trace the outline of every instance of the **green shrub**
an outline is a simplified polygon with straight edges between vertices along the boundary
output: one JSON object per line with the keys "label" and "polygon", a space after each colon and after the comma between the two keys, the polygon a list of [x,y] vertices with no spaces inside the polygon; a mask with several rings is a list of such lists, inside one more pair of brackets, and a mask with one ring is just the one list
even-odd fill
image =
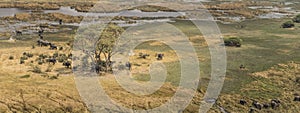
{"label": "green shrub", "polygon": [[66,56],[62,56],[58,57],[57,61],[58,59],[58,63],[59,61],[61,63],[68,59],[68,57]]}
{"label": "green shrub", "polygon": [[72,54],[68,54],[68,58],[72,58],[73,54],[71,53]]}
{"label": "green shrub", "polygon": [[40,58],[44,59],[48,57],[47,55],[41,54],[40,53],[39,58]]}
{"label": "green shrub", "polygon": [[43,74],[40,76],[45,77],[49,77],[49,75],[47,74]]}
{"label": "green shrub", "polygon": [[59,54],[60,57],[66,57],[66,54]]}
{"label": "green shrub", "polygon": [[25,56],[24,56],[19,59],[21,60],[25,60],[29,59]]}
{"label": "green shrub", "polygon": [[37,66],[33,66],[33,71],[31,72],[38,73],[42,73],[41,68]]}
{"label": "green shrub", "polygon": [[64,62],[65,61],[61,58],[59,58],[58,61],[60,63]]}
{"label": "green shrub", "polygon": [[39,57],[35,60],[37,61],[41,61],[43,59]]}
{"label": "green shrub", "polygon": [[139,64],[132,64],[135,66],[142,66]]}
{"label": "green shrub", "polygon": [[67,106],[62,109],[66,109],[64,110],[68,112],[73,112],[73,110],[72,106]]}
{"label": "green shrub", "polygon": [[14,58],[15,57],[11,56],[10,55],[9,60],[13,60]]}
{"label": "green shrub", "polygon": [[36,46],[32,45],[32,49],[35,49],[35,47]]}
{"label": "green shrub", "polygon": [[29,75],[22,75],[24,76],[20,76],[20,78],[29,78],[31,76]]}
{"label": "green shrub", "polygon": [[241,42],[243,41],[239,38],[235,37],[231,37],[231,38],[224,39],[225,46],[232,46],[241,47]]}
{"label": "green shrub", "polygon": [[49,79],[54,80],[54,79],[58,79],[58,77],[56,76],[50,76]]}
{"label": "green shrub", "polygon": [[59,56],[59,54],[58,53],[54,53],[53,56],[54,58],[55,56],[55,58]]}
{"label": "green shrub", "polygon": [[53,66],[52,65],[48,65],[48,66],[45,72],[51,72],[53,68]]}
{"label": "green shrub", "polygon": [[27,53],[26,56],[30,58],[32,58],[34,55],[31,53]]}
{"label": "green shrub", "polygon": [[292,21],[288,21],[282,24],[282,28],[291,28],[295,26],[293,22]]}
{"label": "green shrub", "polygon": [[297,16],[293,18],[293,22],[300,23],[300,14],[298,15]]}
{"label": "green shrub", "polygon": [[26,62],[24,60],[20,60],[20,64],[24,64]]}
{"label": "green shrub", "polygon": [[295,83],[296,82],[300,84],[300,77],[296,77]]}
{"label": "green shrub", "polygon": [[40,60],[38,62],[39,65],[42,65],[44,62]]}

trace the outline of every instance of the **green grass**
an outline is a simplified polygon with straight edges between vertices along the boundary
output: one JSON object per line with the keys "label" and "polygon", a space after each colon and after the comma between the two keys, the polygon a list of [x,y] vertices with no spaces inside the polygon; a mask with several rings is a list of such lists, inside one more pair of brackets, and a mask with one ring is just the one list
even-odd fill
{"label": "green grass", "polygon": [[277,84],[272,84],[274,83],[270,80],[265,78],[257,78],[256,80],[260,81],[259,82],[259,83],[255,85],[260,88],[256,89],[252,89],[249,91],[241,92],[241,95],[249,98],[260,99],[268,99],[279,98],[281,95],[281,89],[279,85]]}
{"label": "green grass", "polygon": [[174,25],[175,27],[181,31],[188,37],[197,36],[197,35],[201,35],[201,31],[196,27],[192,21],[180,20],[176,20],[175,24],[174,22],[170,22],[170,24]]}
{"label": "green grass", "polygon": [[137,46],[135,49],[142,49],[154,51],[159,52],[164,52],[172,50],[173,49],[168,46],[164,44],[160,46],[155,46],[149,45],[152,43],[157,41],[148,41],[146,42],[145,42]]}
{"label": "green grass", "polygon": [[[299,34],[298,30],[284,29],[279,27],[282,22],[286,21],[286,19],[279,20],[251,20],[243,22],[242,24],[247,25],[245,29],[238,30],[235,26],[235,24],[231,25],[225,25],[219,24],[221,29],[224,33],[237,33],[237,36],[243,40],[243,43],[242,49],[238,50],[234,48],[227,48],[228,66],[227,73],[227,77],[231,79],[225,82],[223,93],[235,93],[239,91],[245,85],[255,80],[255,79],[249,75],[254,72],[258,72],[266,70],[275,65],[281,63],[285,63],[289,61],[299,61],[300,54],[295,46],[290,46],[300,42],[297,38],[295,38],[276,36],[276,34],[285,35],[283,34],[298,36]],[[242,71],[238,68],[240,64],[244,64],[250,70],[246,71]],[[276,52],[280,49],[289,50],[292,52],[290,54],[286,54],[278,52]],[[243,48],[246,44],[246,46],[252,45],[256,47],[253,48]],[[257,91],[253,91],[248,94],[254,93]],[[296,25],[297,27],[300,25]]]}
{"label": "green grass", "polygon": [[[274,93],[268,94],[255,90],[251,90],[248,92],[241,93],[242,95],[247,96],[251,98],[256,98],[260,97],[269,98],[276,97],[280,96],[278,86],[270,81],[264,79],[251,76],[252,73],[257,72],[263,71],[267,70],[273,66],[280,63],[286,63],[289,61],[300,61],[300,54],[297,47],[290,45],[296,45],[300,43],[299,39],[288,37],[291,36],[298,37],[299,33],[298,30],[284,29],[279,27],[283,23],[289,19],[275,19],[271,20],[267,19],[262,19],[260,20],[250,20],[240,23],[232,24],[218,24],[222,32],[227,34],[230,33],[230,34],[234,33],[235,36],[240,38],[243,40],[243,44],[242,48],[227,47],[227,60],[228,64],[227,71],[227,79],[224,84],[223,93],[228,94],[233,94],[240,93],[240,90],[250,83],[254,81],[264,81],[262,88],[269,90],[274,91]],[[200,63],[201,75],[201,82],[199,87],[206,88],[207,84],[209,83],[211,67],[210,66],[210,56],[208,48],[198,46],[194,46],[198,54],[204,56],[208,59],[206,59]],[[180,82],[180,69],[179,62],[173,62],[167,64],[168,74],[167,80],[175,85]],[[185,21],[178,21],[174,23],[171,23],[181,30],[190,37],[194,36],[199,35],[198,29],[195,28],[191,22]],[[137,47],[140,49],[147,49],[157,51],[166,51],[172,49],[167,47],[163,46],[158,47],[149,45],[151,43],[145,43]],[[241,64],[245,65],[248,70],[243,71],[238,68]],[[287,54],[277,51],[282,49],[292,51]],[[240,24],[247,26],[243,29],[237,27]],[[200,40],[196,42],[199,43],[205,40]],[[300,24],[296,24],[297,29],[300,25]],[[283,36],[287,34],[287,37]]]}

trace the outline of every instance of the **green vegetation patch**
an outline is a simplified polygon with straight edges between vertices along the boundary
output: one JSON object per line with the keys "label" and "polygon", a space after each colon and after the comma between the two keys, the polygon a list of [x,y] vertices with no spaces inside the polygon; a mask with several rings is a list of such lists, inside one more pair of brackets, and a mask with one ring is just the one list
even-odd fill
{"label": "green vegetation patch", "polygon": [[30,78],[30,75],[22,75],[24,76],[20,76],[19,78]]}

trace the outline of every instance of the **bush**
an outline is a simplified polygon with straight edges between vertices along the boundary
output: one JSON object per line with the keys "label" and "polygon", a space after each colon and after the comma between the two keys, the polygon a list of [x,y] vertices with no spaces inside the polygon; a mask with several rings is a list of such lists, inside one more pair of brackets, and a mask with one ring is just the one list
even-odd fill
{"label": "bush", "polygon": [[33,54],[31,53],[27,53],[26,56],[30,58],[34,57],[33,56]]}
{"label": "bush", "polygon": [[23,55],[24,58],[25,56],[30,58],[33,57],[33,54],[24,52]]}
{"label": "bush", "polygon": [[300,14],[298,15],[297,16],[293,18],[293,22],[300,23]]}
{"label": "bush", "polygon": [[13,60],[14,58],[15,57],[11,56],[10,55],[9,60]]}
{"label": "bush", "polygon": [[59,50],[63,50],[63,47],[60,47]]}
{"label": "bush", "polygon": [[43,64],[43,61],[40,60],[39,62],[38,60],[38,64],[41,65]]}
{"label": "bush", "polygon": [[20,78],[29,78],[31,76],[29,75],[22,75],[24,76],[20,76]]}
{"label": "bush", "polygon": [[34,65],[33,70],[32,72],[37,73],[42,73],[41,69],[39,68],[41,67],[35,66]]}
{"label": "bush", "polygon": [[47,74],[44,74],[40,76],[44,77],[49,77],[49,75]]}
{"label": "bush", "polygon": [[20,64],[24,64],[26,62],[24,60],[20,60]]}
{"label": "bush", "polygon": [[142,66],[139,64],[132,64],[135,66]]}
{"label": "bush", "polygon": [[60,58],[61,56],[66,57],[66,54],[59,54]]}
{"label": "bush", "polygon": [[64,62],[64,59],[60,57],[58,60],[59,64],[60,63]]}
{"label": "bush", "polygon": [[72,106],[67,106],[62,109],[66,109],[64,110],[68,112],[73,112],[73,110]]}
{"label": "bush", "polygon": [[48,65],[48,66],[45,72],[51,72],[53,68],[52,65]]}
{"label": "bush", "polygon": [[53,76],[49,77],[49,79],[54,80],[54,79],[58,79],[58,77],[56,76]]}
{"label": "bush", "polygon": [[68,58],[72,58],[73,54],[71,52],[69,55],[68,53]]}
{"label": "bush", "polygon": [[58,53],[54,53],[53,56],[54,58],[55,56],[55,58],[59,56],[59,54]]}
{"label": "bush", "polygon": [[58,57],[57,61],[58,59],[58,63],[59,61],[61,63],[68,59],[68,57],[66,56],[62,56]]}
{"label": "bush", "polygon": [[29,59],[25,56],[24,56],[20,58],[22,60],[24,60],[22,61]]}
{"label": "bush", "polygon": [[32,45],[32,49],[35,49],[35,47],[36,46]]}
{"label": "bush", "polygon": [[48,57],[47,55],[41,54],[40,53],[39,58],[40,58],[44,59]]}
{"label": "bush", "polygon": [[300,77],[296,77],[295,83],[296,82],[300,84]]}
{"label": "bush", "polygon": [[282,24],[282,28],[291,28],[295,26],[293,22],[292,21],[288,21]]}
{"label": "bush", "polygon": [[233,37],[232,38],[224,39],[225,46],[232,46],[241,47],[241,42],[243,41],[239,38]]}

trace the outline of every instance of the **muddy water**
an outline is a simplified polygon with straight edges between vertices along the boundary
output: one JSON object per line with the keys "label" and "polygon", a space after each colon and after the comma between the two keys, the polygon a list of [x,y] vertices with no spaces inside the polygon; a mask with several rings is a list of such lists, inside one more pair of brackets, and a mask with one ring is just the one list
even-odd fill
{"label": "muddy water", "polygon": [[17,13],[20,13],[29,12],[31,11],[25,10],[21,10],[17,8],[0,8],[0,17],[12,16]]}
{"label": "muddy water", "polygon": [[[62,7],[58,10],[45,10],[41,12],[48,13],[60,13],[68,15],[77,16],[87,16],[102,17],[106,17],[111,16],[111,17],[115,16],[119,16],[136,17],[175,17],[185,15],[185,13],[181,12],[165,12],[161,11],[157,12],[143,12],[139,10],[134,10],[124,11],[116,13],[91,13],[79,12],[74,9],[73,9],[69,7]],[[23,10],[16,8],[0,8],[0,17],[11,16],[12,16],[18,13],[28,12],[32,12],[29,10]]]}
{"label": "muddy water", "polygon": [[[91,13],[79,12],[69,7],[62,7],[58,10],[44,10],[40,12],[47,13],[60,13],[73,16],[85,16],[100,17],[98,18],[105,17],[123,16],[132,17],[162,17],[166,18],[171,17],[175,17],[185,15],[185,13],[181,12],[143,12],[139,10],[135,10],[125,11],[117,13]],[[48,23],[48,24],[57,25],[58,23],[59,22],[47,21],[43,20],[43,21],[23,22],[19,21],[12,23],[10,23],[3,21],[1,25],[0,26],[0,32],[9,32],[17,30],[20,30],[20,28],[25,27],[31,26],[35,26],[39,24]],[[147,23],[160,22],[169,22],[172,20],[168,19],[156,19],[152,20],[135,20],[135,23],[126,23],[126,21],[112,21],[118,24],[119,26],[126,27],[135,26]],[[0,17],[13,16],[18,13],[30,13],[33,11],[29,10],[24,10],[16,8],[0,8]],[[30,34],[37,31],[34,29],[30,30],[22,30],[24,34]],[[80,26],[80,24],[78,23],[64,23],[64,25]]]}
{"label": "muddy water", "polygon": [[[161,17],[166,18],[171,17],[169,18],[185,15],[185,13],[183,12],[161,12],[163,11],[155,12],[143,12],[139,10],[131,10],[114,13],[93,13],[79,12],[74,9],[70,7],[61,7],[60,9],[56,10],[44,10],[40,12],[47,13],[60,13],[68,15],[77,16],[89,16],[101,18],[102,17],[126,16],[129,17]],[[272,6],[252,6],[247,8],[250,8],[248,9],[270,11],[270,12],[266,14],[258,15],[257,18],[282,18],[293,15],[298,14],[299,14],[299,12],[290,7],[280,8],[279,8]],[[31,23],[23,22],[16,22],[16,24],[10,24],[6,23],[0,25],[0,32],[4,32],[11,31],[17,29],[21,27],[30,26],[34,26],[40,23],[57,24],[58,24],[58,22],[48,21],[36,21]],[[125,21],[113,21],[116,23],[120,26],[125,27],[135,26],[147,23],[160,22],[171,22],[171,19],[154,19],[152,20],[137,20],[136,19],[134,23],[128,23]],[[29,10],[24,10],[16,8],[0,8],[0,17],[12,16],[18,13],[26,13],[24,12],[30,13],[33,11]],[[228,19],[234,22],[239,22],[245,20],[245,17],[239,16],[227,16],[221,17],[223,16],[219,17],[216,17],[216,20]],[[80,26],[80,24],[78,23],[64,23],[65,25]],[[211,0],[199,0],[208,2]],[[28,31],[29,34],[33,31]],[[221,13],[224,10],[220,10]]]}

